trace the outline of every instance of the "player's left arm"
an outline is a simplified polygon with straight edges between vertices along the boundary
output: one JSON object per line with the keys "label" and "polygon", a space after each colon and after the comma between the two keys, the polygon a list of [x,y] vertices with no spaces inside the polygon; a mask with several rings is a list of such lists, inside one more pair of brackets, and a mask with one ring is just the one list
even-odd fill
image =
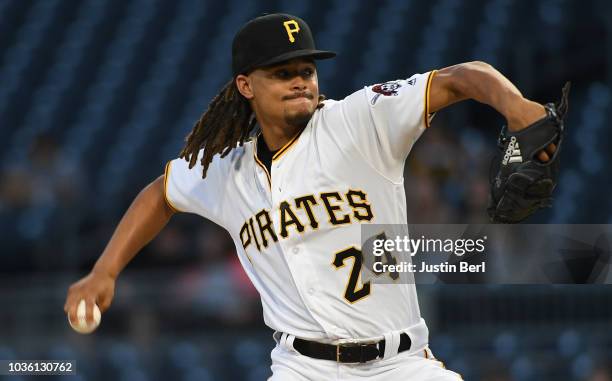
{"label": "player's left arm", "polygon": [[[546,116],[546,111],[543,105],[525,98],[512,82],[511,82],[492,66],[483,62],[475,61],[459,64],[444,68],[436,72],[431,82],[429,94],[429,112],[433,113],[462,100],[471,99],[491,106],[505,117],[510,131],[518,131],[528,126],[534,122]],[[544,161],[548,160],[547,152],[542,151],[539,158]],[[547,147],[548,153],[553,153],[556,147]]]}

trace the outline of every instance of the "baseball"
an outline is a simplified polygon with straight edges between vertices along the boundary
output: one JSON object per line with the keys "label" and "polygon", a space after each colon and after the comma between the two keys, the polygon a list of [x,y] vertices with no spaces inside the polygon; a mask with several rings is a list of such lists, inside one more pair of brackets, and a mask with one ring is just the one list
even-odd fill
{"label": "baseball", "polygon": [[68,316],[69,325],[77,332],[83,334],[88,334],[94,331],[99,325],[101,321],[101,312],[97,304],[94,304],[93,309],[93,314],[94,322],[92,325],[88,325],[86,319],[86,302],[82,299],[79,303],[77,310],[77,316],[78,322],[73,323]]}

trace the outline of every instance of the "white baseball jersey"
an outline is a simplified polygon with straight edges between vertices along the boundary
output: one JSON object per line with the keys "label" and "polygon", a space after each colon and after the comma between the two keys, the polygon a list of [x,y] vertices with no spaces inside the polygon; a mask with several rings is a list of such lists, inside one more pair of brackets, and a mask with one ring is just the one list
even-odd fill
{"label": "white baseball jersey", "polygon": [[423,348],[427,343],[427,329],[419,312],[415,284],[362,284],[358,269],[361,224],[407,224],[403,171],[405,160],[412,147],[429,123],[428,100],[429,85],[434,71],[364,88],[339,101],[326,100],[304,129],[273,156],[270,174],[257,156],[257,137],[235,149],[226,158],[214,157],[204,180],[200,163],[190,170],[184,159],[175,159],[167,164],[165,191],[168,204],[178,211],[199,214],[227,229],[235,243],[241,263],[261,297],[265,323],[274,330],[312,340],[332,342],[342,339],[382,338],[385,333],[410,329],[413,345]]}

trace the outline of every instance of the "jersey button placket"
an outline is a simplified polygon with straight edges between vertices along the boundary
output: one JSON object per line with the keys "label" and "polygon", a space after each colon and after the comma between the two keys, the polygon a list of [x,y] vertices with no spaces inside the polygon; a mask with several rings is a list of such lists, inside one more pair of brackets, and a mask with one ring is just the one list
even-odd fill
{"label": "jersey button placket", "polygon": [[279,170],[280,164],[278,163],[275,164],[274,161],[271,167],[271,173],[274,173],[274,177],[270,176],[275,180],[272,185],[272,190],[277,192],[276,193],[279,198],[280,198],[282,192],[282,188],[280,178],[278,178],[282,175]]}
{"label": "jersey button placket", "polygon": [[268,177],[265,170],[258,165],[255,165],[255,173],[257,185],[261,188],[260,189],[267,198],[272,205],[272,192],[270,191],[271,187],[271,183],[269,183]]}
{"label": "jersey button placket", "polygon": [[[286,256],[288,266],[299,292],[304,299],[305,305],[309,312],[315,316],[315,319],[321,323],[316,316],[321,312],[317,312],[316,304],[312,301],[316,296],[317,291],[315,287],[317,283],[317,275],[312,272],[313,265],[308,258],[307,251],[297,243],[280,239],[279,242]],[[284,174],[281,168],[281,162],[287,158],[283,156],[272,162],[271,170],[272,186],[272,199],[273,205],[277,206],[283,201],[290,202],[287,199],[292,193],[291,181],[283,186]],[[283,187],[285,191],[285,196],[282,195]]]}

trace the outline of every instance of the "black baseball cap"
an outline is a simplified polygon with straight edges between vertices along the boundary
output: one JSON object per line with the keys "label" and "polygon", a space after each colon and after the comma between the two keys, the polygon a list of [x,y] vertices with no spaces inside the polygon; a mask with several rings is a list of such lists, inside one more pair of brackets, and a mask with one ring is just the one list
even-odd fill
{"label": "black baseball cap", "polygon": [[296,58],[309,57],[316,59],[326,59],[335,57],[337,53],[330,51],[317,50],[309,26],[300,18],[287,14],[276,13],[264,15],[251,20],[245,24],[235,36],[232,45],[232,68],[234,76],[241,74],[245,74],[258,67],[267,66]]}

